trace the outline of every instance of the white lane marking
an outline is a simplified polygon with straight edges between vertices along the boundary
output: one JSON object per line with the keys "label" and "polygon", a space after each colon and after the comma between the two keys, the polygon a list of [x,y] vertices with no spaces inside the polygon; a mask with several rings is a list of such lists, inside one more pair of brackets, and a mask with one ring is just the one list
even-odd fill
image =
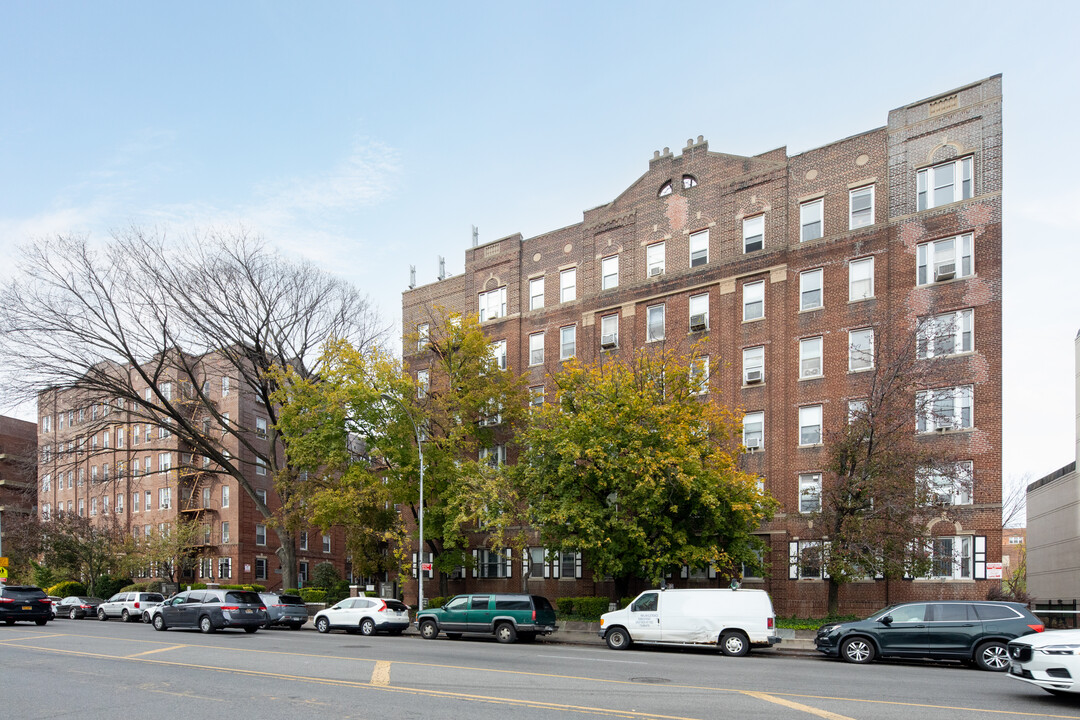
{"label": "white lane marking", "polygon": [[[604,660],[600,659],[593,659],[588,662],[602,662],[626,664],[648,664],[647,662],[637,661]],[[557,659],[569,659],[573,660],[578,659],[582,659],[572,656],[562,656],[538,655],[538,657]]]}

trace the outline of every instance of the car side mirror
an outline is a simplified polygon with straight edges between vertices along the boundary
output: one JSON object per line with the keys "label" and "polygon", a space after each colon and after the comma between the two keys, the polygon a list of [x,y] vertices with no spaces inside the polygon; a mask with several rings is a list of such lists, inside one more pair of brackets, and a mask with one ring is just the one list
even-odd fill
{"label": "car side mirror", "polygon": [[879,619],[881,623],[887,626],[893,622],[891,615],[887,615]]}

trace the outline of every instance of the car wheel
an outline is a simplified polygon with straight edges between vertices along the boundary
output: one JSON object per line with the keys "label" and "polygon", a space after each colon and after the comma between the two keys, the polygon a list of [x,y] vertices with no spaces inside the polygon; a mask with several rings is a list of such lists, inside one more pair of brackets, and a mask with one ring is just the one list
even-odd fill
{"label": "car wheel", "polygon": [[258,631],[259,627],[245,627],[244,629],[246,633],[251,634],[252,634]]}
{"label": "car wheel", "polygon": [[615,650],[623,650],[629,648],[632,643],[632,639],[626,630],[621,627],[614,627],[608,631],[605,637],[606,642],[609,648]]}
{"label": "car wheel", "polygon": [[427,639],[433,639],[437,638],[439,631],[438,627],[435,621],[431,620],[425,620],[420,624],[419,631],[422,638]]}
{"label": "car wheel", "polygon": [[131,621],[129,613],[125,608],[122,612],[121,617],[122,621],[126,623]]}
{"label": "car wheel", "polygon": [[199,619],[199,628],[202,633],[207,634],[213,633],[215,629],[209,616],[203,616]]}
{"label": "car wheel", "polygon": [[748,637],[740,631],[730,631],[722,634],[720,638],[720,649],[725,656],[737,657],[745,656],[749,652],[750,648]]}
{"label": "car wheel", "polygon": [[154,616],[152,623],[153,627],[158,631],[163,631],[167,629],[163,616],[160,614]]}
{"label": "car wheel", "polygon": [[995,672],[1003,672],[1008,669],[1010,662],[1005,644],[999,641],[989,641],[979,645],[976,649],[975,654],[975,661],[977,666],[983,670]]}
{"label": "car wheel", "polygon": [[840,655],[843,660],[850,663],[859,664],[865,664],[870,663],[874,659],[876,652],[872,643],[864,637],[853,637],[843,641],[840,647]]}
{"label": "car wheel", "polygon": [[507,622],[503,622],[496,626],[495,631],[495,635],[498,641],[501,643],[507,644],[516,642],[517,638],[517,632],[513,625]]}
{"label": "car wheel", "polygon": [[319,633],[328,633],[330,629],[329,622],[326,617],[321,617],[316,620],[316,628]]}
{"label": "car wheel", "polygon": [[49,621],[46,619],[37,619],[35,621],[38,626],[42,626],[45,625]]}
{"label": "car wheel", "polygon": [[97,615],[99,621],[107,621],[108,617],[103,609],[98,608]]}
{"label": "car wheel", "polygon": [[150,624],[151,620],[149,612],[145,611],[141,615],[141,619],[142,623],[146,624]]}
{"label": "car wheel", "polygon": [[74,620],[78,619],[78,615],[77,611],[74,608],[70,610],[69,614],[69,618],[73,620]]}
{"label": "car wheel", "polygon": [[375,632],[375,623],[370,618],[366,618],[360,622],[360,632],[362,635],[369,636],[373,635]]}

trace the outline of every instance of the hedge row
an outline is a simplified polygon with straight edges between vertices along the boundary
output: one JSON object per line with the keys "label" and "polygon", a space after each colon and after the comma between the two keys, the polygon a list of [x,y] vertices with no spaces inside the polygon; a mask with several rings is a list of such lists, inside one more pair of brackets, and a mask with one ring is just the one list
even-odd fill
{"label": "hedge row", "polygon": [[556,599],[556,607],[559,617],[577,617],[587,621],[599,621],[601,615],[609,611],[610,598],[605,597],[566,597]]}
{"label": "hedge row", "polygon": [[60,582],[46,589],[46,594],[52,596],[64,598],[70,596],[83,596],[87,595],[85,586],[81,583],[77,581],[69,581]]}

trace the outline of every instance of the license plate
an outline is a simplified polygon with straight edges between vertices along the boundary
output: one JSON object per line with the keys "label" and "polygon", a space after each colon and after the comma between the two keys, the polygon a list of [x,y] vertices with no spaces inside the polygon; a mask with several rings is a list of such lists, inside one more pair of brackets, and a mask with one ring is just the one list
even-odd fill
{"label": "license plate", "polygon": [[1022,669],[1020,664],[1014,662],[1011,663],[1010,672],[1011,674],[1020,675],[1022,674]]}
{"label": "license plate", "polygon": [[251,614],[253,611],[250,609],[245,609],[243,612],[246,614]]}
{"label": "license plate", "polygon": [[32,606],[22,606],[22,610],[26,611],[30,611],[33,609]]}

